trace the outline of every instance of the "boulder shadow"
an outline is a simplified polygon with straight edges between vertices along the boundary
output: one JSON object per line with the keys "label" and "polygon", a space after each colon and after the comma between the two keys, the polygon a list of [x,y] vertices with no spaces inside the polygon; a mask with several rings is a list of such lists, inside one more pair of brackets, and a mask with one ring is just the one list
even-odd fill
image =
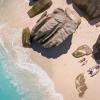
{"label": "boulder shadow", "polygon": [[88,19],[85,12],[81,9],[75,4],[74,5],[73,0],[67,0],[66,1],[68,4],[72,4],[73,8],[81,17],[86,17],[84,18]]}
{"label": "boulder shadow", "polygon": [[98,23],[99,21],[100,23],[100,17],[94,18],[95,19],[90,19],[88,15],[86,14],[83,8],[80,9],[77,5],[73,3],[73,0],[67,0],[65,1],[69,4],[72,4],[75,11],[82,17],[86,18],[90,25],[94,25]]}
{"label": "boulder shadow", "polygon": [[72,3],[72,0],[66,0],[67,3],[70,4]]}
{"label": "boulder shadow", "polygon": [[72,36],[74,35],[70,35],[65,41],[58,46],[57,47],[47,48],[48,49],[41,47],[41,45],[35,41],[34,40],[31,46],[31,47],[33,50],[39,52],[37,53],[41,53],[41,55],[50,59],[51,58],[55,59],[56,58],[62,55],[62,54],[66,54],[70,48],[72,40]]}
{"label": "boulder shadow", "polygon": [[90,21],[89,23],[92,25],[94,25],[98,23],[99,21],[100,23],[100,17],[96,18]]}

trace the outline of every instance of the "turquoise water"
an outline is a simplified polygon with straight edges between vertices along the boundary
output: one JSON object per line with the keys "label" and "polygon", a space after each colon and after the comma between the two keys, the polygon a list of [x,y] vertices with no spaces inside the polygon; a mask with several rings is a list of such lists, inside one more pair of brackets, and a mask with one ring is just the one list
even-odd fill
{"label": "turquoise water", "polygon": [[[0,44],[0,100],[44,100],[45,97],[41,88],[39,88],[37,84],[39,84],[34,81],[35,80],[30,80],[32,79],[27,76],[30,75],[30,74],[21,70],[21,71],[18,69],[16,69],[14,64],[10,58],[5,51],[5,50]],[[21,82],[21,86],[24,85],[24,90],[26,91],[22,91],[21,88],[19,91],[19,87],[14,85],[14,83],[13,85],[15,79],[12,78],[12,75],[9,74],[9,72],[7,72],[7,66],[9,70],[10,65],[12,67],[13,67],[14,70],[16,70],[12,73],[14,77],[14,75],[15,75],[17,79],[19,79],[19,80],[17,80]],[[27,84],[30,84],[30,86],[25,85]],[[29,92],[24,92],[27,91]],[[20,78],[18,78],[19,76]],[[34,77],[35,79],[35,76]]]}
{"label": "turquoise water", "polygon": [[11,79],[9,78],[6,77],[10,77],[9,76],[5,70],[6,67],[9,66],[8,58],[7,57],[6,53],[2,47],[0,45],[0,100],[21,100],[21,95],[17,92],[17,88],[12,85],[14,84],[11,84]]}

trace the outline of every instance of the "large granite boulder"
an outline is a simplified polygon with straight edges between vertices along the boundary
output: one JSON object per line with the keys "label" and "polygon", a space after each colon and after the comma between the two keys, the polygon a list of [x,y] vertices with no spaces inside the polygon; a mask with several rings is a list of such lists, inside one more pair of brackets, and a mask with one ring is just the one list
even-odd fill
{"label": "large granite boulder", "polygon": [[30,40],[31,42],[35,40],[36,41],[41,44],[42,47],[47,48],[48,48],[60,45],[62,42],[75,32],[81,22],[81,21],[80,17],[76,14],[77,13],[72,11],[68,9],[65,10],[65,11],[59,8],[56,9],[52,12],[54,13],[49,14],[48,15],[46,11],[37,22],[35,26],[33,28],[31,33]]}
{"label": "large granite boulder", "polygon": [[98,17],[100,17],[100,0],[73,0],[73,1],[80,9],[84,10],[84,11],[89,17],[91,19]]}

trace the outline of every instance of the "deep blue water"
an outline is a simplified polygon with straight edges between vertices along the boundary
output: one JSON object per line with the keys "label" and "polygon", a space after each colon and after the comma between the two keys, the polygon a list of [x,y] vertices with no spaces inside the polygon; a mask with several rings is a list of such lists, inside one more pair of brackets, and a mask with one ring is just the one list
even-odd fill
{"label": "deep blue water", "polygon": [[0,44],[0,100],[21,100],[21,96],[18,92],[17,89],[18,88],[13,86],[15,85],[11,84],[11,79],[6,77],[9,77],[9,75],[5,70],[7,66],[9,66],[8,58],[5,51]]}

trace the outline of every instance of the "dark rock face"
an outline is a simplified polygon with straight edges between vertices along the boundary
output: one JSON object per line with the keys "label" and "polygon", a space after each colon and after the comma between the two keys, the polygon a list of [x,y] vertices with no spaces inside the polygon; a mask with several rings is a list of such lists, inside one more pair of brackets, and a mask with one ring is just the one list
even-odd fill
{"label": "dark rock face", "polygon": [[99,36],[95,45],[95,46],[98,50],[99,52],[100,50],[100,34]]}
{"label": "dark rock face", "polygon": [[96,62],[100,64],[100,51],[99,51],[95,53],[94,52],[93,56],[96,61]]}
{"label": "dark rock face", "polygon": [[88,15],[90,19],[97,18],[95,17],[100,17],[100,0],[82,0],[84,1],[80,0],[73,0],[74,3]]}
{"label": "dark rock face", "polygon": [[81,22],[80,18],[77,14],[72,11],[68,9],[65,10],[65,11],[59,8],[57,9],[55,9],[53,13],[49,14],[48,15],[46,11],[37,22],[35,26],[32,30],[31,35],[31,42],[35,40],[36,41],[41,44],[42,47],[47,48],[48,48],[60,45],[62,42],[75,32]]}
{"label": "dark rock face", "polygon": [[46,10],[52,5],[52,1],[50,0],[30,0],[29,5],[32,6],[33,6],[28,12],[29,17],[31,18],[39,14],[40,13],[41,13]]}
{"label": "dark rock face", "polygon": [[29,6],[35,5],[33,4],[39,0],[29,0]]}
{"label": "dark rock face", "polygon": [[96,43],[95,42],[94,49],[93,56],[98,63],[100,63],[100,34],[99,36]]}

